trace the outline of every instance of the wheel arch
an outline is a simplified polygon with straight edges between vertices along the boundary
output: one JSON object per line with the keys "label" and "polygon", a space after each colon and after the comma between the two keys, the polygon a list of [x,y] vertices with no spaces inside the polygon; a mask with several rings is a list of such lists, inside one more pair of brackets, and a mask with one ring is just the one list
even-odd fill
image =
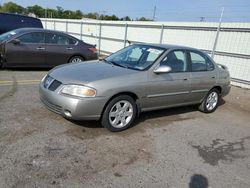
{"label": "wheel arch", "polygon": [[84,55],[80,54],[74,54],[72,55],[68,58],[67,62],[70,63],[70,60],[74,57],[79,56],[83,58],[85,62],[86,58]]}
{"label": "wheel arch", "polygon": [[216,86],[214,86],[211,90],[213,89],[217,89],[219,92],[219,94],[222,94],[222,87],[218,85]]}
{"label": "wheel arch", "polygon": [[138,116],[140,112],[140,106],[138,102],[137,102],[139,98],[135,93],[128,91],[124,91],[122,92],[117,93],[113,95],[109,98],[109,99],[105,104],[102,110],[101,117],[102,118],[104,111],[109,103],[110,103],[110,101],[119,96],[123,95],[127,95],[133,98],[135,102],[137,110],[136,108],[136,112],[137,111],[136,115]]}

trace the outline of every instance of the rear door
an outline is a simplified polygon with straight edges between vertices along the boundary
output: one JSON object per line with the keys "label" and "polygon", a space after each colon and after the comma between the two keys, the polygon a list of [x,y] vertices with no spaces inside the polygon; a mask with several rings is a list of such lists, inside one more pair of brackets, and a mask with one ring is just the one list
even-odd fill
{"label": "rear door", "polygon": [[69,37],[66,36],[62,34],[54,33],[46,33],[46,37],[45,35],[46,41],[46,61],[49,66],[54,66],[66,63],[68,63],[70,57],[74,54],[76,46],[75,45],[76,41],[74,41]]}
{"label": "rear door", "polygon": [[43,32],[30,32],[32,33],[27,33],[22,35],[16,38],[21,42],[19,44],[15,44],[11,42],[11,41],[7,43],[5,49],[6,53],[6,57],[8,66],[14,66],[27,67],[25,66],[32,67],[42,67],[46,66],[45,61],[45,36]]}
{"label": "rear door", "polygon": [[191,74],[191,96],[193,101],[196,102],[200,102],[211,88],[215,85],[216,81],[216,78],[217,74],[214,65],[208,57],[202,53],[197,51],[189,51],[189,61],[190,59],[192,73]]}

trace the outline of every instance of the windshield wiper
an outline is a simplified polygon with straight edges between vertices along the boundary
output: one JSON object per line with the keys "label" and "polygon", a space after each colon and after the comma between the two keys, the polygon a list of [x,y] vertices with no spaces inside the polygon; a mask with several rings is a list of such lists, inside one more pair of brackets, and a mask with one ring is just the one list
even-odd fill
{"label": "windshield wiper", "polygon": [[119,66],[125,68],[129,68],[127,66],[123,65],[120,64],[113,61],[111,61],[109,62],[116,66]]}
{"label": "windshield wiper", "polygon": [[113,61],[109,61],[105,59],[103,59],[104,62],[117,66],[125,68],[129,68],[127,66],[119,64],[119,63]]}

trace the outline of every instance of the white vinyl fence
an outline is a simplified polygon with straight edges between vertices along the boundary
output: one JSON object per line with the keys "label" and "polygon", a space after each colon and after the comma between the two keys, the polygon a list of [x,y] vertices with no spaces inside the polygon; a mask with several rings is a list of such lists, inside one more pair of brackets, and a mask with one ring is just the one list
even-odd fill
{"label": "white vinyl fence", "polygon": [[134,42],[142,42],[155,43],[172,44],[188,46],[200,49],[210,54],[214,53],[214,58],[216,62],[228,66],[232,79],[232,84],[247,88],[250,88],[250,23],[222,23],[220,29],[218,29],[218,23],[196,22],[135,22],[113,21],[101,21],[53,19],[41,19],[45,29],[49,29],[63,31],[88,43],[96,44],[100,53],[108,54],[112,53],[128,45],[127,40]]}

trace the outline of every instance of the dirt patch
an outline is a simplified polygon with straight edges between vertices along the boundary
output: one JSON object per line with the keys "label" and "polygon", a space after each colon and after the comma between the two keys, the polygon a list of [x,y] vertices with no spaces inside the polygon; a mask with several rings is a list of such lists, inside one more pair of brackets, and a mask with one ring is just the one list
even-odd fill
{"label": "dirt patch", "polygon": [[241,139],[237,142],[226,142],[222,139],[219,139],[213,140],[212,144],[209,146],[205,146],[193,145],[191,144],[193,148],[197,149],[199,154],[204,160],[207,163],[214,166],[217,165],[220,160],[225,161],[229,161],[231,162],[236,159],[240,158],[244,158],[245,156],[235,152],[245,151],[243,150],[247,149],[244,147],[244,143],[246,140],[250,140],[250,135],[249,137],[245,137]]}

